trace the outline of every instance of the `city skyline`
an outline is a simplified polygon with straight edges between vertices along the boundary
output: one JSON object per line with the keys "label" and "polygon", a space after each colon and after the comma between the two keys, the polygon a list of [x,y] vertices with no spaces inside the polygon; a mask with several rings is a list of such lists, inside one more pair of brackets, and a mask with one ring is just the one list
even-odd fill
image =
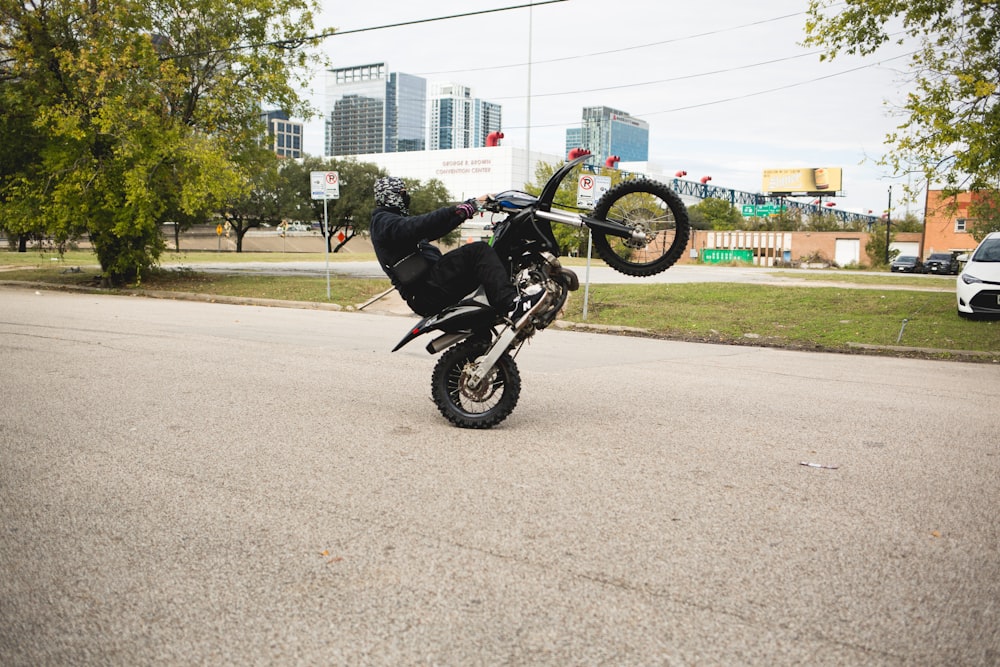
{"label": "city skyline", "polygon": [[[710,175],[713,183],[749,191],[759,190],[765,169],[803,167],[843,167],[845,189],[836,206],[859,211],[885,209],[889,186],[894,187],[892,201],[895,211],[923,205],[905,202],[901,187],[909,182],[905,174],[895,174],[877,161],[888,151],[885,138],[901,121],[891,113],[909,89],[903,77],[908,46],[889,44],[872,58],[843,55],[830,62],[803,48],[806,3],[801,0],[764,0],[760,3],[723,2],[711,15],[694,5],[671,6],[669,23],[642,19],[663,13],[662,4],[648,0],[627,0],[611,5],[593,0],[578,0],[526,9],[410,25],[404,23],[497,8],[497,3],[484,0],[437,0],[419,5],[377,0],[361,5],[322,0],[316,27],[343,31],[320,44],[335,64],[384,59],[390,66],[433,80],[454,80],[473,87],[481,98],[503,105],[504,144],[563,155],[567,128],[579,124],[580,108],[603,105],[626,110],[650,126],[649,161],[668,173],[685,169],[695,180]],[[319,73],[308,96],[316,108],[324,109],[323,74]],[[307,123],[306,152],[315,152],[316,123]],[[370,31],[390,23],[401,27]]]}

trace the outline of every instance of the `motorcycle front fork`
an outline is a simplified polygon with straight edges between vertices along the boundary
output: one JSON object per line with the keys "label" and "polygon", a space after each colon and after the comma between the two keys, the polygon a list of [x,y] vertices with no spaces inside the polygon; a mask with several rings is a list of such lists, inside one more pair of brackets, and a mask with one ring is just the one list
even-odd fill
{"label": "motorcycle front fork", "polygon": [[485,355],[478,361],[467,379],[467,383],[473,390],[477,390],[485,378],[489,377],[501,356],[517,342],[519,332],[514,326],[507,326],[501,333]]}

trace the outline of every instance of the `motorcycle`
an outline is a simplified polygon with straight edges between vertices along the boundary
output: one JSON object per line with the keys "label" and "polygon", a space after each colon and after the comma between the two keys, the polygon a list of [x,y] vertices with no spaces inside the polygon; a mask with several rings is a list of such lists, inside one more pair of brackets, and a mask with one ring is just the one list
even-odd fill
{"label": "motorcycle", "polygon": [[502,422],[516,407],[522,383],[514,358],[527,340],[553,323],[563,309],[570,293],[580,288],[577,274],[559,264],[559,247],[551,228],[552,223],[589,228],[596,253],[612,268],[629,276],[651,276],[666,270],[678,260],[687,246],[690,234],[689,216],[680,197],[663,183],[643,178],[622,181],[599,198],[590,216],[552,208],[560,183],[580,164],[592,156],[582,155],[558,168],[537,197],[523,191],[511,190],[492,195],[481,208],[502,218],[494,222],[491,243],[521,294],[545,290],[543,298],[531,314],[515,324],[490,306],[481,288],[457,303],[419,321],[393,349],[393,353],[424,333],[441,332],[425,346],[431,355],[443,352],[432,373],[432,397],[441,414],[455,426],[466,428],[490,428]]}

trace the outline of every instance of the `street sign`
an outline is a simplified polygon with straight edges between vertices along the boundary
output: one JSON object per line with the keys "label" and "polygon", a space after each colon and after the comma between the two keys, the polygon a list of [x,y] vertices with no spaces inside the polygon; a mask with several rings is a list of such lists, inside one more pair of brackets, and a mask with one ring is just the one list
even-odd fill
{"label": "street sign", "polygon": [[338,199],[340,192],[339,173],[336,171],[310,171],[311,199]]}
{"label": "street sign", "polygon": [[611,186],[611,178],[607,176],[597,176],[590,174],[584,173],[579,176],[578,182],[577,201],[577,207],[592,209],[603,194],[609,190]]}
{"label": "street sign", "polygon": [[766,204],[764,205],[743,205],[741,210],[743,217],[761,217],[773,215],[776,215],[788,208],[774,204]]}

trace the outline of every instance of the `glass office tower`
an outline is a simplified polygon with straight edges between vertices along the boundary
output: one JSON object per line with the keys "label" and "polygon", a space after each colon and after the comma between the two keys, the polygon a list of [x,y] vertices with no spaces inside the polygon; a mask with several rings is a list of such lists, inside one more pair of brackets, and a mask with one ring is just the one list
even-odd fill
{"label": "glass office tower", "polygon": [[304,126],[302,122],[290,120],[286,114],[278,109],[262,113],[262,118],[267,128],[267,145],[280,157],[301,158],[303,153],[303,136]]}
{"label": "glass office tower", "polygon": [[399,73],[389,73],[384,62],[331,70],[332,80],[328,90],[332,107],[326,123],[326,155],[348,155],[425,150],[426,81],[420,77]]}
{"label": "glass office tower", "polygon": [[583,120],[580,128],[571,128],[566,131],[567,150],[576,147],[588,149],[603,164],[609,156],[618,156],[622,162],[643,162],[648,161],[649,127],[647,122],[630,116],[625,112],[607,107],[585,107],[583,111]]}
{"label": "glass office tower", "polygon": [[432,85],[428,137],[428,150],[438,150],[485,147],[488,134],[501,130],[502,116],[500,105],[484,101],[473,97],[472,88],[452,83],[445,83]]}

